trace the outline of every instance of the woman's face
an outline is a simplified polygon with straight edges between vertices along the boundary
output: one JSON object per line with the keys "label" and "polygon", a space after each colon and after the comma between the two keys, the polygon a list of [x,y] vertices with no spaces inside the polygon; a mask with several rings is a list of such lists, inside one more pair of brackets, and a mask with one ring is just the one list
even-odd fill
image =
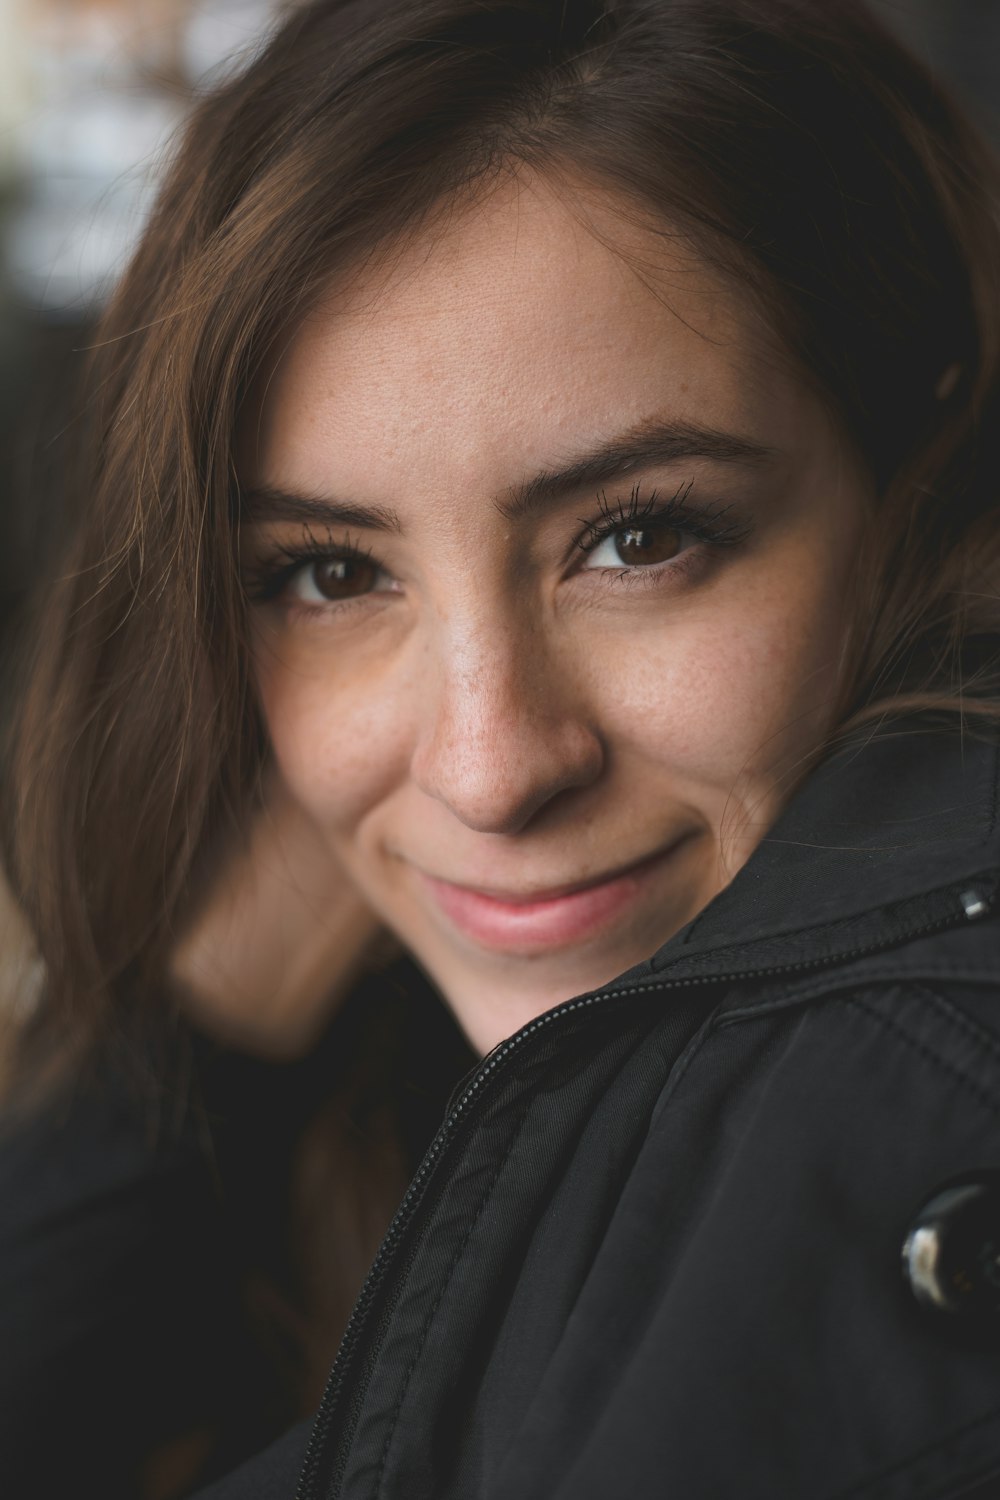
{"label": "woman's face", "polygon": [[255,675],[280,777],[359,889],[435,980],[474,1045],[484,1051],[553,1004],[602,984],[651,953],[727,884],[775,817],[796,769],[828,725],[843,638],[845,591],[871,502],[870,481],[824,407],[775,353],[754,310],[671,239],[624,226],[610,202],[592,195],[587,228],[553,188],[537,177],[506,185],[315,311],[273,370],[244,457],[242,555],[253,600]]}

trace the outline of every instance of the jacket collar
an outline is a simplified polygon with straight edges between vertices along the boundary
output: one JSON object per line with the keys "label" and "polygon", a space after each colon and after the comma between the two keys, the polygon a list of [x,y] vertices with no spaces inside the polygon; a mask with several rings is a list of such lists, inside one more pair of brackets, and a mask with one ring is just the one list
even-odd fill
{"label": "jacket collar", "polygon": [[991,906],[1000,878],[1000,835],[996,824],[1000,741],[995,730],[943,728],[928,717],[914,717],[856,735],[813,770],[732,882],[648,961],[622,978],[621,984],[655,976],[677,982],[831,963],[908,940],[921,933],[981,915]]}

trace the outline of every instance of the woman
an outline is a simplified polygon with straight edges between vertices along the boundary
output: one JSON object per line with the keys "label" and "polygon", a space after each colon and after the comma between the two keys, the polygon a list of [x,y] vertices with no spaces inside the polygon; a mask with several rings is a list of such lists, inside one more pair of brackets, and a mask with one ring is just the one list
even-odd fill
{"label": "woman", "polygon": [[[264,1400],[268,1369],[285,1359],[309,1412],[310,1364],[287,1356],[304,1319],[329,1351],[336,1317],[313,1318],[337,1271],[286,1275],[288,1247],[343,1246],[380,1190],[389,1213],[407,1162],[443,1115],[352,1313],[320,1412],[210,1491],[215,1496],[482,1497],[988,1495],[1000,1469],[996,1280],[999,1042],[995,995],[998,308],[996,186],[986,154],[927,77],[860,7],[785,0],[324,4],[298,9],[258,60],[202,105],[95,351],[91,455],[71,562],[50,596],[16,741],[9,869],[45,959],[45,992],[18,1076],[57,1066],[79,1080],[75,1224],[110,1197],[124,1209],[93,1241],[157,1270],[128,1292],[84,1422],[80,1379],[65,1399],[73,1474],[96,1494],[175,1491],[265,1445],[295,1408]],[[330,1025],[330,998],[359,960],[371,917],[283,1005],[240,1020],[191,956],[216,951],[212,879],[264,914],[253,842],[262,828],[304,870],[296,916],[359,900],[417,962],[371,975]],[[157,1096],[217,1151],[226,1211],[212,1218],[191,1175],[133,1155],[110,1191],[87,1142],[128,1058],[177,1068],[180,1053],[203,1107],[188,1111],[172,1070]],[[298,1315],[265,1360],[241,1311],[248,1254],[292,1212],[283,1195],[307,1142],[326,1141],[306,1179],[313,1212],[337,1194],[332,1236],[301,1226],[258,1258]],[[51,1219],[70,1220],[56,1183],[21,1238],[55,1268]],[[299,1062],[254,1064],[198,1033],[295,1052]],[[24,1182],[44,1158],[36,1123],[10,1144]],[[40,1397],[16,1381],[22,1456]],[[327,1105],[349,1093],[364,1150]],[[48,1305],[63,1371],[78,1349]],[[226,830],[251,836],[226,874]],[[126,1373],[128,1418],[107,1424]],[[77,1257],[70,1310],[86,1295]]]}

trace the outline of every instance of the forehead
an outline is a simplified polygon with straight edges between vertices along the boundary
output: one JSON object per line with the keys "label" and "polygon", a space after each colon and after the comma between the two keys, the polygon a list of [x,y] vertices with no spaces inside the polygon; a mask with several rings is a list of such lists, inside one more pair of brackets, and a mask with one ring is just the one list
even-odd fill
{"label": "forehead", "polygon": [[330,292],[295,332],[269,380],[260,418],[258,454],[265,469],[277,462],[283,483],[326,487],[334,463],[338,485],[360,485],[376,463],[395,481],[402,465],[412,486],[425,474],[451,469],[459,482],[499,484],[512,466],[549,463],[602,433],[641,423],[656,412],[758,434],[763,417],[777,446],[793,439],[803,396],[750,300],[708,268],[681,235],[639,224],[625,205],[594,190],[582,193],[537,177],[520,177],[462,205],[453,204],[413,240]]}

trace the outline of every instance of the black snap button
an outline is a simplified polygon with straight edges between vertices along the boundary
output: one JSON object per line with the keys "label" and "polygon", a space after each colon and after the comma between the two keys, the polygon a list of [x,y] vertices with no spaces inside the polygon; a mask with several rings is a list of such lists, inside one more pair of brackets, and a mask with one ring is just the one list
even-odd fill
{"label": "black snap button", "polygon": [[960,1176],[941,1185],[917,1213],[906,1236],[902,1252],[904,1275],[919,1305],[959,1332],[994,1343],[1000,1336],[1000,1171],[984,1170]]}

